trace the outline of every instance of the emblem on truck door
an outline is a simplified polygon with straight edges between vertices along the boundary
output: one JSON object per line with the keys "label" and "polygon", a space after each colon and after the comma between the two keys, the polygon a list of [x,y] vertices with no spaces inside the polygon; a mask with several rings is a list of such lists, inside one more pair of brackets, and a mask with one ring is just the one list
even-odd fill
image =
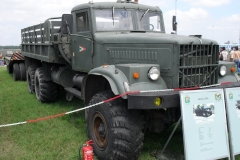
{"label": "emblem on truck door", "polygon": [[86,50],[87,49],[82,46],[79,46],[79,52],[82,52]]}

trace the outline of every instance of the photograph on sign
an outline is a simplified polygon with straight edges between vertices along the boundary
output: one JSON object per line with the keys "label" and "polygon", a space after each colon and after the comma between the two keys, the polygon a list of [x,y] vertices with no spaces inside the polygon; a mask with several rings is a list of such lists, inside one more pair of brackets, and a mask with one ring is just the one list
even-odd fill
{"label": "photograph on sign", "polygon": [[238,116],[239,119],[240,117],[240,100],[236,100],[236,112]]}
{"label": "photograph on sign", "polygon": [[208,123],[214,122],[215,113],[214,108],[214,103],[210,103],[206,104],[197,104],[193,105],[193,112],[194,120],[195,118],[197,124]]}
{"label": "photograph on sign", "polygon": [[235,159],[234,156],[236,155],[240,155],[240,145],[239,141],[240,129],[240,92],[240,88],[226,88],[225,91],[226,108],[227,112],[228,124],[229,133],[231,138],[230,140],[232,157],[233,160]]}
{"label": "photograph on sign", "polygon": [[205,90],[183,91],[180,92],[181,108],[182,119],[183,131],[184,144],[185,158],[187,160],[201,160],[226,158],[230,158],[228,139],[225,105],[224,94],[222,89],[212,89],[210,90]]}

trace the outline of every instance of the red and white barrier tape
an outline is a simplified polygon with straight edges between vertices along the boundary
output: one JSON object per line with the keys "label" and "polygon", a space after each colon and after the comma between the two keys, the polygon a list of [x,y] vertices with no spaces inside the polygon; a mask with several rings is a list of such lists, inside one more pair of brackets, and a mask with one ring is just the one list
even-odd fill
{"label": "red and white barrier tape", "polygon": [[7,124],[0,125],[0,128],[5,127],[13,126],[18,125],[30,123],[35,123],[37,122],[46,120],[51,119],[58,117],[59,117],[73,113],[78,112],[82,110],[84,110],[95,106],[100,105],[104,103],[106,103],[124,96],[130,94],[148,93],[153,92],[157,92],[172,91],[176,91],[191,90],[195,90],[199,89],[206,88],[214,87],[226,84],[229,84],[233,82],[225,82],[223,83],[212,85],[198,87],[186,88],[177,88],[173,89],[155,90],[137,91],[131,92],[127,92],[114,97],[103,101],[92,105],[87,106],[82,108],[67,112],[54,115],[41,118],[33,119],[34,120],[29,120],[22,122]]}

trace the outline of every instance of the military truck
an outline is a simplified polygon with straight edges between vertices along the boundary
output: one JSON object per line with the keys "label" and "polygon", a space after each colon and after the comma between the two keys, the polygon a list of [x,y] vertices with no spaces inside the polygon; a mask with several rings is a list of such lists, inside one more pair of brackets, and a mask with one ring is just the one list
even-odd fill
{"label": "military truck", "polygon": [[[28,27],[21,30],[22,52],[25,58],[24,67],[26,71],[28,88],[30,93],[35,93],[38,100],[42,102],[54,102],[57,97],[59,87],[63,87],[66,92],[66,99],[70,101],[75,97],[82,99],[87,106],[101,102],[106,102],[85,110],[88,134],[89,138],[93,140],[94,153],[100,159],[128,160],[137,159],[143,146],[144,135],[143,130],[148,130],[158,133],[164,130],[180,118],[180,107],[179,91],[170,89],[187,89],[202,86],[207,86],[231,81],[231,84],[218,86],[219,88],[240,86],[239,79],[234,70],[234,63],[226,62],[218,62],[219,48],[217,41],[202,38],[201,36],[187,36],[177,35],[175,31],[171,34],[166,34],[163,17],[163,13],[160,8],[146,5],[142,5],[135,1],[118,0],[117,2],[88,3],[75,6],[71,11],[71,14],[63,14],[62,17],[50,18],[43,23]],[[137,94],[130,94],[136,91],[148,91],[151,90],[161,92],[149,92]],[[121,95],[121,98],[111,101],[105,101],[117,95]],[[176,32],[176,21],[173,17],[173,28]]]}
{"label": "military truck", "polygon": [[196,109],[195,110],[196,116],[208,117],[212,115],[212,111],[211,107],[206,106],[202,106]]}

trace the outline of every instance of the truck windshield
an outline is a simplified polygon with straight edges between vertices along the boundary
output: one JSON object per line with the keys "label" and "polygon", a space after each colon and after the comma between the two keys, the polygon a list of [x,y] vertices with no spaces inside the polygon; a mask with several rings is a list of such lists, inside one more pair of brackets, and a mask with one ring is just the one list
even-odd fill
{"label": "truck windshield", "polygon": [[115,30],[133,30],[133,24],[131,11],[123,10],[119,10],[115,9],[113,14],[113,11],[109,9],[110,10],[95,10],[95,14],[96,26],[97,31]]}
{"label": "truck windshield", "polygon": [[137,16],[138,28],[139,30],[150,31],[161,31],[161,27],[160,25],[161,21],[160,20],[160,16],[159,14],[155,12],[151,12],[147,10],[147,12],[145,11],[137,11]]}

